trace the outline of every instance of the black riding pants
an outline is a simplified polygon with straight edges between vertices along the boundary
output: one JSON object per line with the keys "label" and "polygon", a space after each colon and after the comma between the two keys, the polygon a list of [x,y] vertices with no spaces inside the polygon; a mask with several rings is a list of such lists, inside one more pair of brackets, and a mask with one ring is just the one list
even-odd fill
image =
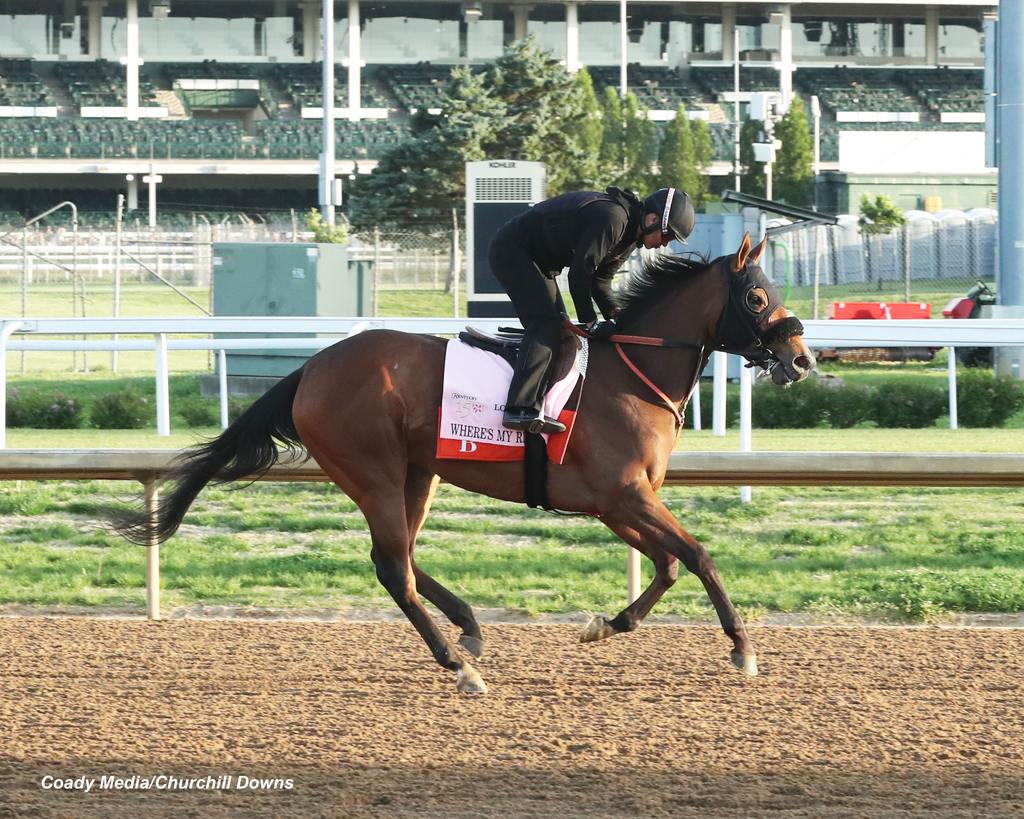
{"label": "black riding pants", "polygon": [[562,333],[562,316],[565,312],[565,307],[555,281],[545,275],[524,248],[524,242],[515,223],[503,227],[493,239],[489,249],[489,260],[492,271],[509,296],[525,331],[509,391],[507,406],[541,410],[544,395],[552,376]]}

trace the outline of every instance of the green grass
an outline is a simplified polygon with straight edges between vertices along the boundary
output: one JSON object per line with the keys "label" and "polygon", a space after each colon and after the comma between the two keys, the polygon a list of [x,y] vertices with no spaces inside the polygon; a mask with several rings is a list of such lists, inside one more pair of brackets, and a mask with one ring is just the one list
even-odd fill
{"label": "green grass", "polygon": [[[741,504],[734,489],[671,487],[661,492],[672,513],[711,550],[734,602],[749,616],[772,612],[857,615],[914,621],[938,620],[950,613],[1016,611],[1024,609],[1024,545],[1018,537],[1024,497],[1010,490],[755,488],[752,504]],[[210,487],[198,498],[181,532],[162,548],[163,602],[169,608],[199,603],[282,608],[392,607],[374,576],[365,524],[354,504],[331,486],[260,483],[243,490]],[[624,597],[624,546],[595,519],[554,517],[443,486],[418,543],[417,562],[473,605],[532,613],[618,610]],[[0,493],[0,603],[95,606],[141,611],[143,604],[145,552],[118,539],[98,524],[101,508],[125,495],[124,483],[25,483]],[[714,616],[700,582],[685,572],[657,609],[658,613],[710,618]]]}

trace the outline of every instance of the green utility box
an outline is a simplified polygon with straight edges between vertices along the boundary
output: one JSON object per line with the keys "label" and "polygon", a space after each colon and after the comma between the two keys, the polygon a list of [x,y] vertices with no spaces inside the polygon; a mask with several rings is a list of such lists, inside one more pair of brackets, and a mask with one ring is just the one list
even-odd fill
{"label": "green utility box", "polygon": [[[347,245],[294,243],[214,243],[212,263],[214,316],[309,316],[326,317],[366,315],[372,308],[372,280],[367,263],[349,263]],[[262,349],[227,351],[227,371],[230,376],[284,376],[301,366],[317,349],[282,350]],[[222,334],[217,337],[245,337],[235,334]]]}

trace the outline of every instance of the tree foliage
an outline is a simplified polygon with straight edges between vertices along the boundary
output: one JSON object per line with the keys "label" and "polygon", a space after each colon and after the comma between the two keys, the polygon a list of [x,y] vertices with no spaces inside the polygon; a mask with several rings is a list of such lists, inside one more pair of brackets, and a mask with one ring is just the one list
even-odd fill
{"label": "tree foliage", "polygon": [[586,177],[586,157],[575,126],[584,118],[582,97],[576,92],[576,81],[552,56],[539,50],[532,39],[512,44],[503,56],[477,73],[466,67],[455,67],[440,94],[440,114],[419,113],[412,119],[411,135],[382,156],[375,171],[356,186],[350,199],[350,220],[358,230],[375,226],[400,228],[432,226],[440,228],[449,222],[451,208],[460,208],[464,198],[465,162],[493,158],[541,161],[546,163],[549,190],[562,191],[567,183]]}
{"label": "tree foliage", "polygon": [[753,143],[762,141],[763,125],[760,121],[749,119],[742,124],[740,135],[741,185],[743,193],[764,197],[766,193],[766,182],[763,163],[757,162],[754,157]]}
{"label": "tree foliage", "polygon": [[862,233],[866,235],[877,235],[890,233],[893,228],[898,227],[906,223],[906,218],[887,195],[878,195],[873,201],[866,195],[862,195],[860,202],[860,216],[858,220]]}
{"label": "tree foliage", "polygon": [[691,131],[693,136],[695,164],[698,175],[698,185],[694,191],[688,191],[696,207],[703,207],[707,202],[710,192],[710,171],[713,158],[713,141],[707,123],[701,119],[691,121]]}
{"label": "tree foliage", "polygon": [[812,204],[813,190],[813,142],[806,107],[799,96],[794,96],[788,110],[775,127],[775,137],[782,142],[773,170],[773,196],[795,206],[808,207]]}
{"label": "tree foliage", "polygon": [[566,126],[567,135],[574,140],[579,150],[578,161],[567,169],[565,190],[582,190],[599,188],[603,177],[601,166],[601,152],[605,130],[603,122],[602,109],[597,97],[590,74],[584,67],[575,74],[573,94],[577,97],[580,110],[580,117]]}
{"label": "tree foliage", "polygon": [[658,162],[662,185],[679,187],[686,192],[695,200],[701,183],[701,176],[697,163],[695,144],[692,129],[686,114],[685,107],[680,105],[673,120],[667,124],[661,143]]}

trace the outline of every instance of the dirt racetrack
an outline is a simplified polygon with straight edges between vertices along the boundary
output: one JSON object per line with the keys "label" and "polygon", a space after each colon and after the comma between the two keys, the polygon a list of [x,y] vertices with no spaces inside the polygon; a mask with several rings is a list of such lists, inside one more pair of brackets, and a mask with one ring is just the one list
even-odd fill
{"label": "dirt racetrack", "polygon": [[[489,654],[477,664],[491,688],[483,698],[458,695],[452,675],[435,666],[409,624],[33,618],[0,618],[0,817],[308,817],[755,817],[1024,816],[1024,631],[1001,629],[754,628],[762,676],[745,680],[727,660],[728,641],[717,628],[654,626],[598,644],[579,645],[577,625],[506,625],[485,627]],[[230,789],[100,790],[99,776],[234,777]],[[45,776],[98,778],[92,792],[44,789]],[[237,787],[240,776],[292,779],[292,787],[253,790]]]}

